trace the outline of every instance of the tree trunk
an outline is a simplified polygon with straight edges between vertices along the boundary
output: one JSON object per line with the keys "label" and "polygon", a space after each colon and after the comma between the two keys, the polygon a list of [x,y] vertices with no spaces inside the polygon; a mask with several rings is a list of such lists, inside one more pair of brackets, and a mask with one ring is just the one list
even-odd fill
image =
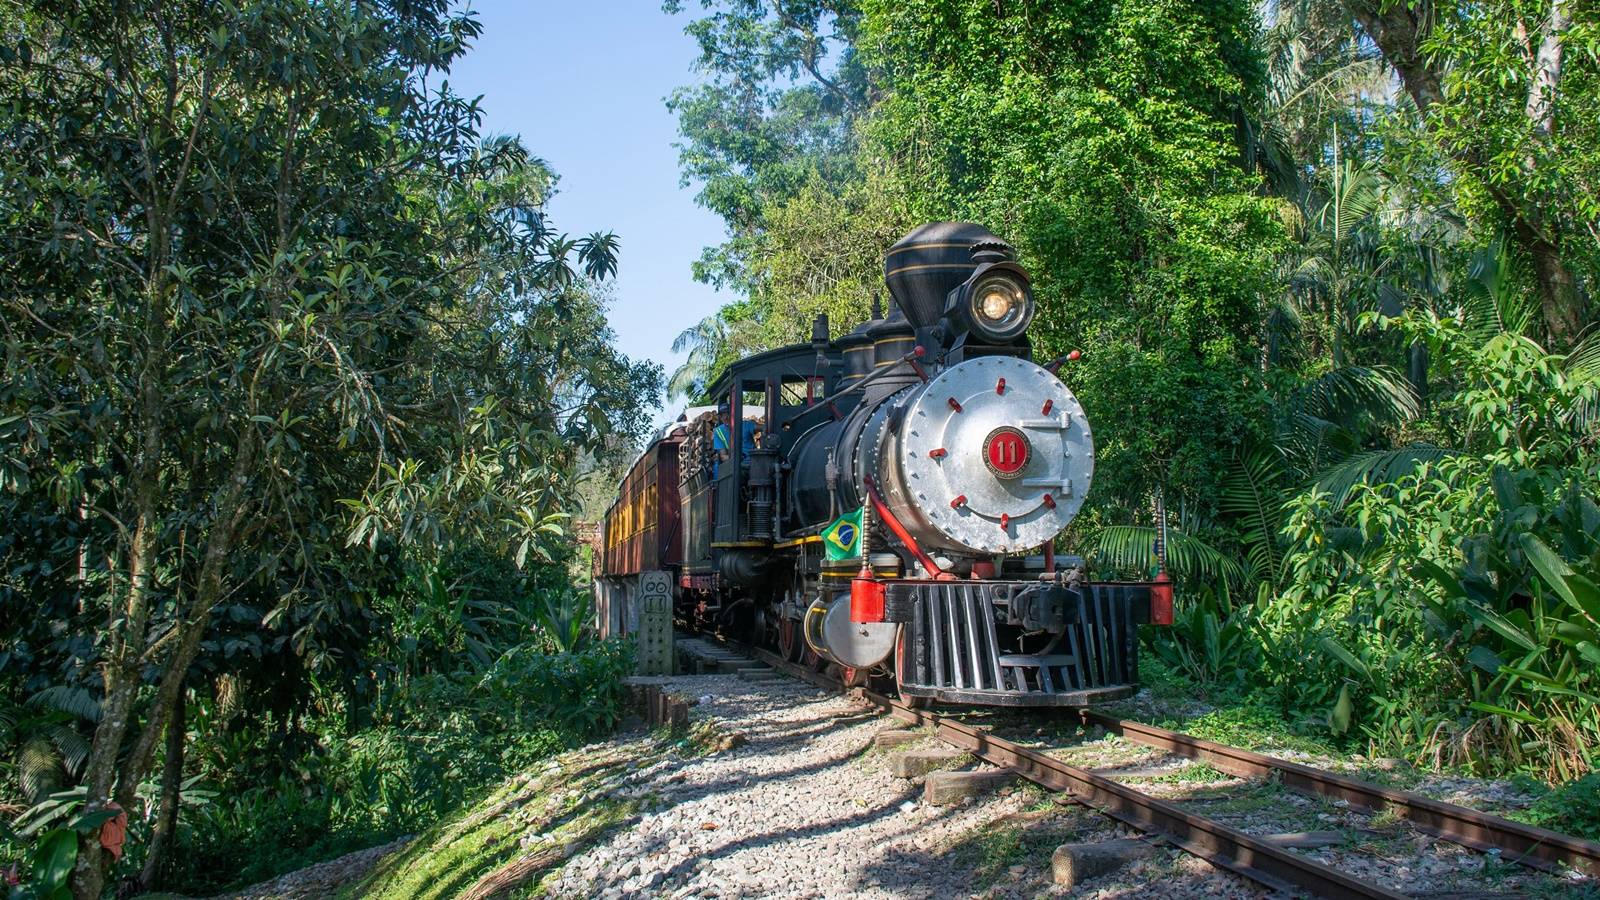
{"label": "tree trunk", "polygon": [[[126,672],[107,693],[107,709],[97,730],[88,773],[90,788],[88,809],[103,808],[106,798],[113,798],[124,810],[133,808],[138,785],[149,772],[156,743],[177,705],[184,678],[197,653],[209,623],[212,608],[221,597],[230,554],[249,505],[247,490],[258,444],[252,424],[243,423],[229,477],[216,491],[216,516],[211,527],[192,604],[181,612],[176,625],[181,637],[163,667],[157,690],[134,747],[117,766],[117,758],[127,732],[134,696],[141,684],[144,618],[139,623],[137,650],[122,653],[127,659],[118,667]],[[103,890],[107,860],[95,833],[83,837],[71,887],[75,900],[97,900]],[[103,736],[110,755],[96,766]],[[114,732],[107,727],[114,710],[122,710],[114,717],[120,723]]]}
{"label": "tree trunk", "polygon": [[1530,255],[1538,284],[1545,329],[1550,338],[1550,350],[1559,351],[1571,347],[1583,330],[1583,306],[1574,277],[1566,266],[1557,247],[1549,240],[1521,221],[1516,221],[1514,231],[1519,241]]}
{"label": "tree trunk", "polygon": [[1408,348],[1408,379],[1416,394],[1419,404],[1425,407],[1428,402],[1429,387],[1428,382],[1429,357],[1426,345],[1420,341],[1413,341]]}
{"label": "tree trunk", "polygon": [[165,754],[161,777],[158,812],[140,879],[140,888],[147,891],[156,885],[167,846],[173,840],[181,798],[181,791],[186,743],[186,703],[181,691],[166,730]]}
{"label": "tree trunk", "polygon": [[[1533,264],[1541,301],[1542,317],[1552,350],[1567,349],[1582,331],[1585,317],[1584,300],[1561,254],[1559,234],[1551,232],[1535,201],[1515,197],[1485,175],[1481,179],[1509,228],[1510,237]],[[1397,3],[1386,0],[1345,0],[1345,7],[1377,45],[1385,61],[1397,71],[1427,128],[1431,106],[1443,100],[1443,62],[1429,59],[1421,50],[1435,17],[1431,1]],[[1544,32],[1536,49],[1529,48],[1530,88],[1523,112],[1539,134],[1548,135],[1554,131],[1554,101],[1561,77],[1562,37],[1569,21],[1561,0],[1552,0]],[[1488,168],[1481,147],[1456,146],[1442,148],[1465,171],[1476,173]],[[1531,178],[1535,164],[1531,154],[1525,165]]]}
{"label": "tree trunk", "polygon": [[237,535],[249,505],[246,490],[255,461],[257,445],[252,424],[244,423],[236,445],[233,465],[228,480],[217,490],[216,517],[211,526],[192,603],[176,624],[181,633],[179,643],[165,665],[146,723],[132,751],[123,762],[119,779],[118,799],[126,809],[132,804],[137,786],[149,771],[153,758],[156,740],[177,704],[188,670],[198,653],[209,623],[212,610],[222,595],[227,568]]}
{"label": "tree trunk", "polygon": [[[138,509],[128,550],[128,587],[124,604],[113,604],[107,629],[110,634],[102,676],[106,679],[106,696],[101,701],[101,715],[90,748],[90,758],[83,769],[86,790],[82,808],[89,812],[105,808],[117,786],[117,761],[130,726],[141,679],[139,660],[144,654],[144,635],[150,619],[150,565],[154,562],[160,519],[157,506],[157,475],[162,437],[162,397],[155,386],[152,365],[147,363],[142,392],[142,429],[145,438],[133,476],[134,508]],[[72,895],[79,900],[98,900],[106,883],[106,855],[96,832],[78,840],[78,860],[72,871]]]}

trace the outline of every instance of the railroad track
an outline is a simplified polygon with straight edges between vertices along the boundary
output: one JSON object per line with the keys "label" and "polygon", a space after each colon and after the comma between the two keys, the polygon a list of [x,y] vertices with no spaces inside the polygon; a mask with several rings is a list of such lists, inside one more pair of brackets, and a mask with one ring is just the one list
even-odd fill
{"label": "railroad track", "polygon": [[[1333,898],[1402,898],[1411,896],[1361,878],[1113,780],[999,736],[986,727],[965,723],[954,716],[908,706],[895,698],[860,688],[853,689],[860,698],[902,721],[930,729],[940,739],[998,767],[1010,769],[1042,787],[1070,795],[1075,800],[1143,832],[1159,836],[1188,853],[1283,893]],[[1084,724],[1099,726],[1130,741],[1207,764],[1221,772],[1241,778],[1274,780],[1290,791],[1343,802],[1358,809],[1395,816],[1434,836],[1480,851],[1499,851],[1503,860],[1546,869],[1565,866],[1591,876],[1600,874],[1600,844],[1545,830],[1470,809],[1140,723],[1085,710],[1079,713]],[[740,644],[738,648],[774,668],[828,689],[844,689],[843,683],[766,651]]]}

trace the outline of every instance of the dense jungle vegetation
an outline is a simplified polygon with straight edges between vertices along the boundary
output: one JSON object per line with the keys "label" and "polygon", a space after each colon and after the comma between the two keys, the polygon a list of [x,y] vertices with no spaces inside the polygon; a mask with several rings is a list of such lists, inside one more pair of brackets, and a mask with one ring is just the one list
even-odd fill
{"label": "dense jungle vegetation", "polygon": [[[1600,7],[1572,0],[1345,0],[1038,2],[1003,0],[710,0],[692,25],[706,81],[672,95],[682,123],[684,176],[727,224],[728,241],[705,252],[696,275],[746,295],[678,339],[691,358],[670,380],[673,391],[693,396],[728,358],[803,338],[813,314],[825,310],[838,331],[862,321],[881,288],[881,249],[923,220],[981,221],[1016,245],[1040,299],[1033,340],[1042,359],[1078,347],[1084,358],[1063,373],[1094,422],[1099,464],[1087,510],[1063,544],[1102,573],[1151,571],[1154,528],[1167,525],[1181,598],[1177,627],[1149,634],[1152,678],[1194,696],[1362,751],[1494,775],[1527,771],[1563,783],[1590,774],[1600,751],[1600,339],[1591,326],[1600,274]],[[1571,787],[1596,821],[1596,775]]]}
{"label": "dense jungle vegetation", "polygon": [[[556,175],[517,139],[479,134],[480,109],[444,81],[481,26],[451,0],[0,0],[0,861],[14,897],[100,897],[127,888],[219,891],[419,829],[533,762],[612,727],[627,649],[594,641],[568,520],[593,489],[580,472],[613,464],[645,433],[664,372],[616,354],[605,316],[621,243],[613,234],[567,235],[544,212]],[[1600,453],[1600,339],[1591,328],[1600,261],[1600,11],[1591,0],[1211,0],[668,0],[702,48],[700,81],[673,93],[685,180],[729,228],[694,271],[743,298],[685,332],[674,390],[692,397],[729,358],[802,338],[816,311],[848,330],[881,290],[881,252],[915,223],[951,218],[978,220],[1014,242],[1036,279],[1038,352],[1084,351],[1066,377],[1095,422],[1100,464],[1089,508],[1062,545],[1102,572],[1149,571],[1155,527],[1166,524],[1181,598],[1177,627],[1148,635],[1150,681],[1238,716],[1358,750],[1484,774],[1525,773],[1567,785],[1551,815],[1600,823]],[[127,839],[101,840],[122,812]]]}
{"label": "dense jungle vegetation", "polygon": [[[661,371],[616,354],[604,314],[620,242],[611,234],[568,237],[543,212],[555,175],[516,139],[479,135],[477,103],[445,88],[446,70],[478,34],[478,21],[444,0],[346,3],[77,0],[44,5],[0,2],[0,589],[0,860],[20,896],[95,896],[131,885],[203,892],[241,884],[415,830],[534,760],[612,727],[627,652],[591,642],[587,593],[573,586],[574,543],[566,534],[580,460],[628,446],[646,429]],[[128,815],[126,840],[113,851],[94,837],[119,808]]]}

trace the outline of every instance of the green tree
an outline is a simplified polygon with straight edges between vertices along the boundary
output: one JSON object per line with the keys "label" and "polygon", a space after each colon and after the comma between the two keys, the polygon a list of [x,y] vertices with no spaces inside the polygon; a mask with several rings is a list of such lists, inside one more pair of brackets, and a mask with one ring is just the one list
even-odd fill
{"label": "green tree", "polygon": [[[766,219],[774,206],[796,195],[813,176],[835,185],[854,179],[854,121],[869,105],[867,78],[855,52],[861,14],[854,0],[702,0],[703,15],[685,28],[701,49],[695,66],[709,77],[703,83],[673,91],[667,107],[678,115],[682,142],[679,147],[684,186],[699,183],[698,203],[725,219],[730,239],[718,247],[708,248],[693,268],[697,279],[758,294],[763,286],[759,265],[765,250]],[[668,0],[662,8],[673,15],[684,11],[682,0]]]}
{"label": "green tree", "polygon": [[1600,100],[1596,50],[1600,45],[1600,27],[1591,4],[1569,0],[1503,0],[1489,3],[1347,0],[1346,5],[1397,72],[1421,122],[1429,151],[1448,166],[1458,204],[1469,215],[1507,233],[1520,254],[1530,262],[1540,296],[1543,328],[1557,348],[1570,347],[1589,320],[1594,271],[1600,270],[1599,203],[1594,187],[1600,177],[1600,126],[1590,112]]}
{"label": "green tree", "polygon": [[1117,518],[1147,514],[1146,500],[1163,481],[1173,502],[1209,508],[1223,463],[1265,422],[1258,344],[1267,297],[1274,293],[1273,254],[1284,246],[1275,204],[1255,196],[1256,178],[1241,165],[1235,122],[1257,106],[1265,77],[1253,48],[1255,17],[1251,4],[1055,3],[1025,8],[951,0],[910,4],[870,3],[863,20],[863,56],[884,95],[866,124],[863,156],[882,162],[911,220],[964,219],[981,222],[1015,242],[1034,279],[1040,309],[1033,332],[1045,355],[1081,347],[1085,360],[1063,371],[1096,424],[1097,464],[1096,502]]}
{"label": "green tree", "polygon": [[[330,574],[372,571],[360,557],[394,541],[430,551],[467,538],[527,560],[547,551],[568,494],[568,465],[594,435],[645,427],[638,399],[659,387],[659,371],[618,358],[605,339],[602,299],[588,283],[614,271],[614,237],[569,238],[550,229],[541,206],[549,175],[513,140],[477,141],[477,107],[436,83],[479,28],[443,0],[326,6],[286,0],[249,4],[72,0],[48,8],[0,6],[0,283],[7,351],[0,391],[0,469],[11,506],[63,538],[81,573],[69,586],[80,664],[100,698],[82,781],[91,814],[113,802],[130,811],[219,608],[242,595],[267,594],[280,617],[324,593]],[[98,898],[109,860],[89,835],[77,847],[73,894]],[[78,518],[77,533],[61,529],[62,513]]]}

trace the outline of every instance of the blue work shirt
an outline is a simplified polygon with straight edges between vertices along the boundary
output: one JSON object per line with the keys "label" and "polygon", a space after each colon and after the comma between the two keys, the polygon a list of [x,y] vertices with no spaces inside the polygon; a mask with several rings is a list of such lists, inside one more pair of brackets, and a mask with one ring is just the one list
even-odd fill
{"label": "blue work shirt", "polygon": [[754,437],[755,424],[749,420],[742,420],[741,441],[742,459],[748,463],[750,455],[755,448]]}
{"label": "blue work shirt", "polygon": [[728,450],[730,433],[728,427],[725,423],[719,423],[714,429],[712,434],[713,444],[713,478],[717,477],[720,468],[721,452]]}

